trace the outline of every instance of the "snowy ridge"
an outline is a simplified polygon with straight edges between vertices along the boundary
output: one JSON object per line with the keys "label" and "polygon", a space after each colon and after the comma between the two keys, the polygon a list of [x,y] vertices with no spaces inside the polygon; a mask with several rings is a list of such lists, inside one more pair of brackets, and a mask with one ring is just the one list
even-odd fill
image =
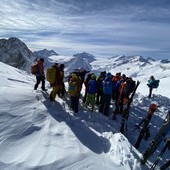
{"label": "snowy ridge", "polygon": [[[70,110],[70,105],[69,96],[63,99],[57,97],[56,102],[51,103],[48,98],[48,94],[51,90],[47,82],[45,87],[49,88],[48,93],[43,93],[39,90],[35,91],[32,90],[35,83],[35,77],[23,71],[0,62],[0,104],[1,108],[0,113],[0,148],[1,152],[0,159],[0,169],[11,170],[15,169],[20,170],[32,170],[39,169],[43,170],[60,169],[68,170],[73,169],[104,169],[111,170],[115,169],[126,170],[143,170],[147,169],[155,159],[160,149],[163,147],[164,143],[161,144],[157,151],[149,160],[148,164],[141,166],[140,162],[141,154],[147,147],[162,123],[165,117],[167,112],[170,108],[170,93],[168,88],[170,77],[169,63],[161,64],[160,61],[150,61],[151,64],[147,64],[141,68],[140,65],[144,60],[136,62],[139,58],[130,59],[129,63],[115,67],[113,65],[117,59],[121,62],[119,57],[101,59],[97,58],[93,62],[89,63],[82,57],[77,57],[52,56],[48,58],[52,62],[64,63],[66,66],[65,71],[67,75],[73,68],[77,68],[85,63],[90,66],[91,71],[97,74],[104,70],[109,71],[113,74],[117,72],[126,73],[127,76],[131,76],[136,80],[142,81],[134,98],[128,121],[128,129],[126,137],[120,133],[120,125],[121,115],[118,115],[116,121],[111,120],[112,106],[110,109],[110,116],[106,117],[98,112],[97,105],[93,114],[89,110],[84,108],[80,99],[79,113],[75,114]],[[148,141],[142,141],[139,152],[133,147],[139,134],[138,130],[134,131],[135,123],[139,123],[146,115],[147,109],[152,102],[158,104],[158,108],[150,123],[151,136]],[[153,91],[153,98],[147,99],[148,89],[146,85],[147,80],[152,72],[157,79],[160,79],[160,85],[158,89]],[[165,160],[169,158],[168,150],[158,165],[162,165]],[[84,94],[84,88],[81,93]],[[164,66],[165,70],[160,66]],[[66,87],[67,90],[67,83],[65,83]]]}

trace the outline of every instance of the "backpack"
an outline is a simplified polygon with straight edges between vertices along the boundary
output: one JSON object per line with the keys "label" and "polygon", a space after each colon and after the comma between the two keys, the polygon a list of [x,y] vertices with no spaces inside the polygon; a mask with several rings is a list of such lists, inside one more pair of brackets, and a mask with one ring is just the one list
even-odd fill
{"label": "backpack", "polygon": [[91,94],[95,94],[96,92],[96,80],[90,80],[88,84],[88,93]]}
{"label": "backpack", "polygon": [[71,96],[76,96],[78,92],[78,83],[74,81],[70,81],[69,83],[68,92],[70,95]]}
{"label": "backpack", "polygon": [[48,82],[49,80],[49,83],[54,83],[56,80],[56,69],[53,67],[51,67],[47,69],[46,74],[46,78]]}
{"label": "backpack", "polygon": [[34,76],[35,75],[38,73],[38,63],[34,64],[31,66],[31,72]]}
{"label": "backpack", "polygon": [[127,97],[127,95],[128,97],[130,93],[129,90],[129,85],[131,85],[126,82],[123,82],[120,87],[120,94]]}
{"label": "backpack", "polygon": [[149,79],[147,86],[148,84],[148,87],[153,88],[158,88],[159,84],[160,81],[158,80],[154,80],[150,81]]}
{"label": "backpack", "polygon": [[153,83],[153,88],[158,88],[159,84],[159,80],[155,80]]}
{"label": "backpack", "polygon": [[129,90],[128,88],[129,93],[132,93],[134,91],[136,84],[136,82],[132,80],[129,85]]}
{"label": "backpack", "polygon": [[104,81],[103,84],[103,93],[106,95],[111,95],[112,94],[113,86],[112,82],[110,81]]}

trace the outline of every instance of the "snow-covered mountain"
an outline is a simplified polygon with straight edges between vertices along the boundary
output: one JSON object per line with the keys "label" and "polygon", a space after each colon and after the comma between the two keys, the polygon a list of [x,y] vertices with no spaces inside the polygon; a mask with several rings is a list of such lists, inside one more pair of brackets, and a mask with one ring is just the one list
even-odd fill
{"label": "snow-covered mountain", "polygon": [[[170,79],[170,62],[156,61],[150,58],[144,58],[140,56],[117,56],[109,58],[98,58],[86,53],[79,53],[78,55],[68,56],[53,55],[47,57],[46,66],[56,62],[65,64],[65,74],[68,75],[73,69],[83,67],[88,70],[97,74],[104,70],[113,74],[120,72],[132,77],[135,81],[139,80],[141,82],[134,98],[127,123],[127,133],[125,137],[120,132],[121,115],[117,115],[117,119],[112,121],[112,112],[114,108],[114,102],[112,101],[110,109],[110,115],[107,117],[98,112],[98,108],[96,105],[93,114],[89,109],[85,109],[82,102],[82,98],[80,99],[79,108],[79,112],[75,114],[70,108],[70,102],[68,94],[64,99],[57,97],[55,102],[49,102],[49,94],[51,89],[47,81],[46,83],[47,93],[40,90],[34,91],[35,77],[26,71],[21,70],[0,62],[0,142],[0,169],[7,170],[51,170],[55,169],[70,170],[82,170],[86,169],[91,170],[95,169],[106,170],[147,170],[152,164],[165,144],[163,141],[146,165],[140,165],[141,156],[160,127],[170,107],[170,93],[169,89]],[[148,108],[151,103],[157,104],[158,108],[152,118],[150,124],[150,137],[148,141],[143,140],[138,151],[133,147],[139,134],[139,130],[134,130],[135,124],[140,122],[146,115]],[[151,99],[147,98],[148,92],[147,81],[150,75],[154,75],[156,79],[160,79],[160,84],[158,88],[153,90],[153,95]],[[168,159],[170,159],[169,154],[167,150],[159,163],[157,169]],[[65,82],[66,90],[69,84]],[[81,92],[84,96],[84,86]]]}
{"label": "snow-covered mountain", "polygon": [[95,60],[95,56],[94,56],[91,54],[84,52],[80,53],[78,53],[73,55],[73,57],[77,58],[81,58],[86,59],[88,63],[90,63],[94,61]]}
{"label": "snow-covered mountain", "polygon": [[[150,58],[145,58],[141,56],[123,56],[125,55],[111,57],[109,58],[98,58],[94,56],[91,54],[84,52],[75,54],[72,56],[61,56],[57,53],[55,51],[51,50],[44,49],[39,51],[31,52],[26,45],[26,44],[17,38],[13,37],[12,37],[7,40],[5,39],[0,39],[0,61],[3,61],[2,62],[23,70],[30,72],[30,66],[34,61],[36,58],[40,58],[43,57],[45,61],[45,69],[50,66],[54,64],[54,62],[63,63],[66,67],[65,72],[66,70],[66,75],[73,71],[76,68],[83,68],[87,70],[92,70],[97,74],[99,74],[100,69],[103,70],[110,71],[114,73],[116,70],[125,71],[128,75],[129,76],[136,77],[140,75],[141,76],[146,69],[152,69],[150,70],[151,74],[154,69],[156,64],[160,70],[160,72],[163,70],[169,70],[169,61],[170,60],[166,59],[159,61],[155,61],[154,59]],[[133,70],[134,66],[138,70],[138,74],[134,73],[133,74]],[[101,59],[103,62],[101,66],[100,63],[101,64]]]}
{"label": "snow-covered mountain", "polygon": [[170,63],[170,60],[166,59],[164,59],[160,61],[162,62],[160,63],[166,63],[164,64],[169,63]]}
{"label": "snow-covered mountain", "polygon": [[19,39],[14,37],[12,37],[8,39],[0,39],[0,61],[4,63],[8,64],[16,68],[17,68],[30,72],[30,68],[33,62],[38,58],[44,58],[46,64],[44,65],[47,67],[51,65],[51,63],[52,62],[48,61],[48,57],[49,57],[53,55],[57,56],[58,55],[55,51],[51,50],[44,49],[39,51],[32,52],[27,46],[26,44]]}
{"label": "snow-covered mountain", "polygon": [[53,55],[60,55],[58,54],[53,50],[42,49],[44,50],[35,51],[33,52],[34,56],[38,57],[36,58],[42,58],[40,57],[46,58]]}
{"label": "snow-covered mountain", "polygon": [[92,62],[89,63],[84,56],[79,55],[79,57],[67,56],[51,56],[50,58],[51,62],[53,62],[64,63],[66,66],[65,70],[65,74],[66,76],[75,69],[83,67],[87,70],[91,70],[89,71],[96,73],[98,76],[100,72],[106,70],[104,71],[110,72],[114,75],[118,72],[125,74],[129,77],[131,77],[135,80],[137,80],[141,81],[139,88],[144,89],[143,91],[143,95],[147,95],[148,93],[148,89],[146,85],[148,80],[151,75],[154,75],[156,79],[160,79],[160,84],[162,84],[163,90],[159,89],[158,88],[156,92],[160,93],[165,96],[170,97],[168,91],[168,86],[169,84],[164,82],[169,82],[170,73],[170,63],[166,62],[162,63],[161,59],[156,61],[150,58],[144,58],[140,56],[117,56],[109,58],[99,58],[95,57],[95,60],[90,59]]}
{"label": "snow-covered mountain", "polygon": [[[95,110],[92,114],[89,110],[84,108],[80,99],[79,113],[75,114],[70,110],[69,96],[63,99],[57,97],[56,102],[51,103],[48,98],[48,94],[43,93],[39,90],[35,91],[32,90],[35,82],[34,76],[3,63],[0,63],[0,104],[1,108],[0,113],[0,148],[1,152],[0,157],[0,168],[4,170],[29,170],[42,169],[40,170],[62,169],[66,170],[71,169],[87,169],[128,170],[146,170],[156,158],[160,149],[164,146],[164,141],[155,154],[149,160],[150,162],[145,166],[140,165],[141,154],[147,147],[163,121],[170,106],[170,93],[168,90],[166,94],[162,93],[166,85],[170,83],[170,79],[165,77],[162,70],[161,84],[157,91],[153,91],[153,95],[152,99],[148,99],[146,94],[148,91],[146,84],[139,88],[133,102],[128,121],[128,133],[126,137],[119,132],[120,128],[121,115],[118,115],[116,121],[111,120],[113,104],[110,109],[110,114],[108,118],[99,113],[96,105]],[[152,119],[150,126],[151,136],[148,141],[142,141],[139,153],[133,146],[139,134],[138,130],[134,131],[135,123],[139,123],[146,115],[147,109],[151,103],[157,103],[159,107]],[[101,64],[107,62],[103,60],[96,60],[92,63],[92,71],[101,65],[100,70],[105,67]],[[167,151],[159,165],[161,165],[168,157],[169,153]],[[154,74],[156,78],[159,74],[159,65],[153,65],[157,68]],[[137,75],[139,66],[133,68],[133,72]],[[146,80],[150,73],[146,70],[144,75]],[[63,56],[60,62],[71,60],[67,58],[63,61]],[[167,76],[170,76],[170,70],[168,70]],[[142,81],[145,79],[140,77],[137,78]],[[46,87],[51,91],[46,81]],[[116,70],[121,70],[118,66]],[[84,88],[81,93],[84,94]],[[126,69],[121,72],[125,73]],[[67,82],[65,84],[67,89]]]}
{"label": "snow-covered mountain", "polygon": [[17,68],[25,70],[30,70],[30,66],[32,63],[34,59],[33,53],[29,50],[25,43],[24,43],[20,40],[18,38],[12,37],[8,39],[0,39],[0,61],[8,64]]}

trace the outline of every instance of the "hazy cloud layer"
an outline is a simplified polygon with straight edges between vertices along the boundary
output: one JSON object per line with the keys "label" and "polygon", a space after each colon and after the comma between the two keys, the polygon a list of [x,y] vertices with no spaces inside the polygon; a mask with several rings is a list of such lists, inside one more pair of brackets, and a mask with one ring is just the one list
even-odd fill
{"label": "hazy cloud layer", "polygon": [[1,0],[0,7],[1,11],[0,12],[0,32],[1,38],[17,37],[24,41],[32,51],[36,50],[40,50],[44,48],[52,49],[61,54],[72,55],[76,53],[85,51],[93,54],[97,56],[111,56],[123,54],[126,55],[143,55],[147,57],[160,58],[169,58],[170,54],[170,36],[169,32],[170,28],[170,0],[153,0],[143,0],[139,1],[133,0],[72,0],[48,0],[50,1],[42,0]]}

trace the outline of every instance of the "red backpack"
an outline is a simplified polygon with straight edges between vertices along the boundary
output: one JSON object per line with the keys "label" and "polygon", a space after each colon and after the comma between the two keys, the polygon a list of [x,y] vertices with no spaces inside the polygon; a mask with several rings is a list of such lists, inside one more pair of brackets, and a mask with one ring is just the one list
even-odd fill
{"label": "red backpack", "polygon": [[34,64],[31,66],[31,72],[34,76],[35,75],[38,73],[38,63]]}

